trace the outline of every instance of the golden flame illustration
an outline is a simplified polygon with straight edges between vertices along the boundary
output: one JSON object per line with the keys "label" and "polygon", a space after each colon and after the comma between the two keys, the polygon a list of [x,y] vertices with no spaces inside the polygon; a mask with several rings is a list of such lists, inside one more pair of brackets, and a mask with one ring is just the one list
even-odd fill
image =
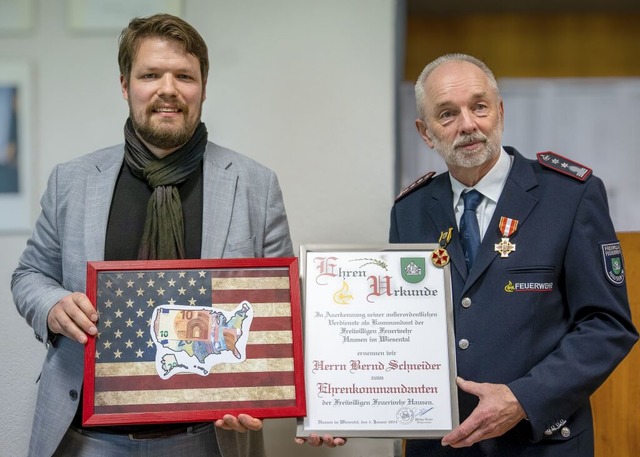
{"label": "golden flame illustration", "polygon": [[353,297],[349,292],[349,287],[346,281],[343,281],[343,285],[342,288],[335,292],[333,296],[334,302],[341,305],[348,305],[353,298]]}

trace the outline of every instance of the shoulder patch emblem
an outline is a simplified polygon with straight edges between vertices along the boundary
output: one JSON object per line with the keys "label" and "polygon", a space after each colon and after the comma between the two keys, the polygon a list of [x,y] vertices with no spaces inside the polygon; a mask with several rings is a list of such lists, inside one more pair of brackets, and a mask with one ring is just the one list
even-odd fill
{"label": "shoulder patch emblem", "polygon": [[395,203],[396,203],[408,195],[412,192],[426,185],[432,178],[435,174],[435,172],[431,171],[419,178],[401,191],[395,199]]}
{"label": "shoulder patch emblem", "polygon": [[608,243],[601,244],[601,248],[604,271],[606,277],[614,285],[619,286],[623,284],[625,279],[624,264],[624,260],[619,240],[618,242]]}
{"label": "shoulder patch emblem", "polygon": [[558,154],[548,151],[546,152],[541,152],[537,153],[537,157],[540,164],[548,168],[583,182],[589,178],[592,172],[592,169],[574,161],[568,159]]}

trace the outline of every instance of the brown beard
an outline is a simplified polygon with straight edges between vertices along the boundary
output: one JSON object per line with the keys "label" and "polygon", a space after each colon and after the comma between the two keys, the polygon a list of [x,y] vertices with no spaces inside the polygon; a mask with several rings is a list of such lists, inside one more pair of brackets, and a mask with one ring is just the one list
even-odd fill
{"label": "brown beard", "polygon": [[180,128],[176,130],[164,128],[161,126],[154,126],[150,122],[138,123],[132,111],[130,115],[134,129],[143,141],[156,147],[162,149],[171,149],[176,148],[186,143],[191,137],[200,121],[199,117],[193,125],[186,123]]}
{"label": "brown beard", "polygon": [[136,133],[143,141],[160,149],[168,150],[177,148],[189,141],[198,125],[200,124],[202,104],[200,103],[200,112],[195,120],[191,122],[189,117],[190,111],[184,106],[180,106],[180,108],[185,120],[183,126],[177,129],[165,128],[161,125],[153,125],[150,120],[154,107],[150,107],[146,113],[142,123],[139,123],[137,118],[130,105],[129,115]]}
{"label": "brown beard", "polygon": [[162,149],[171,149],[176,148],[186,143],[191,137],[195,129],[194,126],[185,125],[177,131],[154,127],[146,123],[141,125],[136,122],[131,114],[130,114],[135,131],[143,141],[156,147]]}

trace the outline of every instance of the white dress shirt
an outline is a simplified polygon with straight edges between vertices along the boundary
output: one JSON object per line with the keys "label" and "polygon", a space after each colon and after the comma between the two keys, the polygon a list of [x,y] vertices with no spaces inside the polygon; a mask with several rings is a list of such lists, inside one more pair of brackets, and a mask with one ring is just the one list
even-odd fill
{"label": "white dress shirt", "polygon": [[495,210],[498,201],[507,179],[511,167],[512,157],[507,154],[502,147],[498,161],[480,181],[473,187],[468,187],[463,184],[450,175],[453,194],[454,212],[459,229],[460,220],[464,209],[464,201],[462,197],[463,193],[472,189],[476,189],[484,196],[476,211],[481,239],[483,239]]}

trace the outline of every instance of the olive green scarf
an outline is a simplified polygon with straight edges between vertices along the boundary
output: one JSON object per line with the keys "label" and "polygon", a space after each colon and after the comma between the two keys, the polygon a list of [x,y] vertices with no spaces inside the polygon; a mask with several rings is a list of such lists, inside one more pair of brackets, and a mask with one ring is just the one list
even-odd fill
{"label": "olive green scarf", "polygon": [[131,120],[127,119],[124,130],[125,138],[125,160],[135,176],[146,181],[153,191],[148,203],[145,225],[138,256],[140,260],[155,259],[185,259],[184,228],[181,198],[177,186],[185,181],[201,164],[207,141],[207,131],[203,122],[199,124],[190,140],[184,145],[170,154],[160,159],[151,153],[135,133]]}

